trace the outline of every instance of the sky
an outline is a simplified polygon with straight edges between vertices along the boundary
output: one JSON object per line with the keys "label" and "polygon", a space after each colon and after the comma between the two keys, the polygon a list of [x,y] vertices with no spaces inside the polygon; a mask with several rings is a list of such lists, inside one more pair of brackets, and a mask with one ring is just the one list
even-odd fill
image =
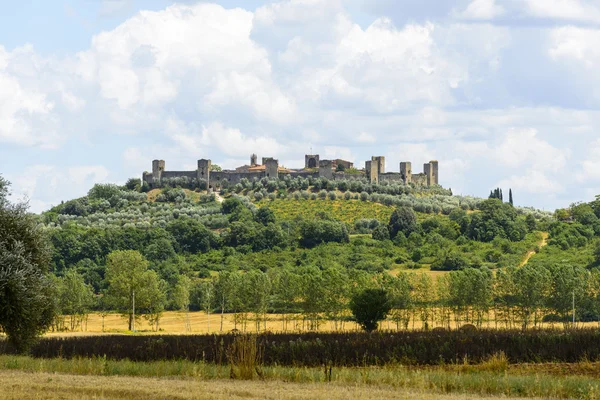
{"label": "sky", "polygon": [[494,187],[512,188],[515,204],[550,210],[593,199],[600,191],[600,0],[286,0],[276,1],[232,0],[211,2],[152,0],[26,0],[0,2],[0,173],[12,183],[13,199],[28,199],[32,211],[40,212],[64,201],[85,195],[95,182],[122,183],[151,169],[152,159],[165,159],[167,170],[194,170],[198,159],[207,158],[227,169],[249,163],[250,153],[276,158],[288,168],[303,167],[305,154],[347,159],[361,167],[374,155],[385,155],[387,172],[399,171],[399,161],[412,161],[414,172],[422,172],[422,163],[438,159],[440,184],[458,194],[486,197]]}

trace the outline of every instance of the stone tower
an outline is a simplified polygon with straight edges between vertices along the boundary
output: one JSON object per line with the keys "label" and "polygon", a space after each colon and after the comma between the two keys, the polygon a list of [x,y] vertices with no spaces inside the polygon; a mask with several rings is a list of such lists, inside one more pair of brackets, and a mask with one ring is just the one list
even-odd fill
{"label": "stone tower", "polygon": [[319,161],[320,161],[318,153],[317,155],[305,155],[305,168],[316,168],[320,166]]}
{"label": "stone tower", "polygon": [[374,161],[375,160],[365,161],[365,166],[366,176],[371,183],[379,183],[379,166],[378,162]]}
{"label": "stone tower", "polygon": [[437,160],[433,160],[429,162],[430,166],[431,181],[430,185],[438,185],[439,180],[438,173],[438,162]]}
{"label": "stone tower", "polygon": [[255,167],[257,164],[257,155],[253,153],[251,156],[250,161],[250,165],[251,167]]}
{"label": "stone tower", "polygon": [[432,171],[431,166],[429,163],[425,163],[423,169],[426,179],[426,185],[429,186],[432,184]]}
{"label": "stone tower", "polygon": [[372,159],[377,165],[377,168],[378,174],[381,174],[385,173],[385,157],[383,156],[373,156]]}
{"label": "stone tower", "polygon": [[165,171],[165,161],[163,160],[153,160],[152,165],[152,174],[153,182],[157,185],[159,186],[161,182],[162,176],[162,172]]}
{"label": "stone tower", "polygon": [[210,187],[210,173],[211,167],[212,165],[211,160],[203,159],[199,159],[198,162],[197,177],[198,181],[203,180],[207,181],[207,187]]}
{"label": "stone tower", "polygon": [[402,180],[405,184],[410,184],[412,181],[412,171],[411,162],[401,162],[400,165],[400,172]]}
{"label": "stone tower", "polygon": [[271,178],[278,178],[278,168],[279,170],[278,160],[276,160],[272,158],[263,158],[265,169],[266,177]]}
{"label": "stone tower", "polygon": [[319,177],[324,177],[328,179],[333,179],[333,171],[332,166],[333,168],[332,161],[330,160],[320,160],[319,163]]}

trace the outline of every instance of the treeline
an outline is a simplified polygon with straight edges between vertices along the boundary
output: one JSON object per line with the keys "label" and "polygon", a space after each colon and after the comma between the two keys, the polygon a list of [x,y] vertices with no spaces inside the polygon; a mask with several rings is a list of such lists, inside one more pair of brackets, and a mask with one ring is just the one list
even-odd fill
{"label": "treeline", "polygon": [[[179,274],[188,274],[205,277],[212,271],[239,269],[248,270],[258,268],[264,271],[274,267],[315,265],[321,268],[332,266],[376,272],[391,268],[393,264],[402,264],[414,269],[424,265],[436,270],[457,270],[471,267],[516,265],[527,251],[533,248],[537,239],[534,232],[541,227],[532,215],[522,216],[513,208],[496,200],[487,200],[482,203],[480,212],[470,214],[457,208],[448,217],[434,216],[418,222],[416,215],[410,208],[402,207],[395,210],[386,225],[376,220],[358,220],[353,226],[337,221],[325,214],[309,220],[278,221],[268,206],[259,208],[241,198],[230,197],[219,208],[220,216],[226,220],[226,227],[216,232],[192,216],[181,214],[159,227],[147,229],[134,227],[111,228],[89,227],[71,223],[48,229],[52,246],[52,270],[60,277],[69,269],[74,268],[84,276],[86,283],[91,284],[97,294],[103,287],[105,266],[108,254],[118,250],[135,250],[140,252],[163,279],[173,286]],[[348,247],[350,232],[370,233],[374,241],[367,238],[356,238]],[[329,243],[344,245],[340,247],[325,246]]]}
{"label": "treeline", "polygon": [[[92,289],[84,284],[83,279],[72,272],[59,279],[59,286],[65,289],[59,296],[61,312],[79,314],[81,322],[90,310],[118,311],[129,317],[129,328],[133,328],[133,303],[137,304],[135,315],[145,314],[155,330],[159,330],[161,314],[167,308],[183,310],[199,309],[208,313],[221,313],[221,325],[213,329],[222,331],[224,313],[232,313],[236,330],[259,331],[265,329],[269,314],[277,314],[281,322],[281,331],[295,329],[316,330],[325,321],[331,321],[336,329],[344,329],[352,318],[349,309],[350,298],[366,289],[383,289],[387,294],[391,307],[386,328],[393,326],[396,330],[444,328],[449,329],[469,324],[479,327],[514,328],[526,329],[539,327],[542,322],[561,323],[566,327],[571,326],[574,318],[576,322],[600,321],[600,271],[559,265],[544,268],[537,266],[510,267],[493,273],[487,268],[453,271],[435,280],[428,274],[399,272],[395,277],[388,273],[372,274],[363,271],[338,268],[319,269],[313,266],[292,270],[288,269],[252,270],[245,273],[224,271],[210,278],[194,281],[183,275],[179,276],[175,285],[169,291],[168,284],[149,268],[146,260],[136,251],[117,251],[109,255],[106,286],[95,304],[85,303],[92,297]],[[80,327],[76,322],[71,328]]]}

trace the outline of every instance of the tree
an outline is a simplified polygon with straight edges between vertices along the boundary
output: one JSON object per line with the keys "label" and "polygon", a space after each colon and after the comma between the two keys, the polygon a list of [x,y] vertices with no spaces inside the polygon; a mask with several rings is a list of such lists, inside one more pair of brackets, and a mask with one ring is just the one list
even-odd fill
{"label": "tree", "polygon": [[82,325],[90,309],[94,303],[94,298],[91,286],[86,284],[82,276],[74,269],[69,269],[59,281],[58,287],[59,299],[59,305],[61,313],[69,316],[70,324],[70,330],[73,331],[77,326]]}
{"label": "tree", "polygon": [[372,238],[375,240],[382,241],[389,240],[390,236],[388,228],[382,225],[380,225],[373,230],[372,234]]}
{"label": "tree", "polygon": [[192,283],[189,277],[185,275],[180,275],[174,288],[172,295],[172,299],[174,307],[186,313],[185,320],[185,327],[186,331],[190,331],[191,329],[189,317],[190,293],[192,288]]}
{"label": "tree", "polygon": [[512,190],[513,189],[509,188],[509,203],[512,207],[514,205],[513,203],[513,199]]}
{"label": "tree", "polygon": [[218,172],[222,171],[222,167],[217,164],[211,164],[211,166],[210,170],[213,171]]}
{"label": "tree", "polygon": [[0,328],[6,333],[11,344],[20,352],[25,352],[38,336],[50,327],[56,313],[55,288],[49,273],[50,254],[47,239],[34,218],[28,214],[26,204],[9,204],[8,197],[9,183],[0,176]]}
{"label": "tree", "polygon": [[418,227],[417,222],[416,215],[412,208],[406,207],[398,207],[392,214],[388,226],[389,232],[392,239],[399,233],[397,232],[403,232],[407,238],[411,233],[416,231]]}
{"label": "tree", "polygon": [[134,314],[135,310],[148,310],[154,313],[160,309],[161,295],[161,289],[158,276],[154,271],[148,269],[148,262],[138,251],[130,250],[123,251],[114,251],[108,255],[106,271],[106,279],[108,283],[108,290],[107,295],[114,308],[127,316],[129,330],[134,330]]}
{"label": "tree", "polygon": [[379,321],[384,320],[391,308],[391,304],[386,290],[382,289],[366,289],[353,296],[350,302],[350,308],[357,322],[365,331],[370,332],[377,329]]}
{"label": "tree", "polygon": [[349,234],[346,225],[342,222],[323,220],[316,220],[312,221],[306,221],[301,225],[300,230],[301,239],[300,242],[304,247],[310,248],[322,243],[332,242],[345,243],[349,243]]}
{"label": "tree", "polygon": [[137,178],[132,178],[128,179],[125,185],[125,188],[129,190],[136,191],[141,191],[142,184],[141,179]]}
{"label": "tree", "polygon": [[255,218],[256,221],[266,226],[270,223],[275,223],[276,220],[275,215],[271,209],[269,207],[263,206],[264,207],[260,207],[256,213]]}

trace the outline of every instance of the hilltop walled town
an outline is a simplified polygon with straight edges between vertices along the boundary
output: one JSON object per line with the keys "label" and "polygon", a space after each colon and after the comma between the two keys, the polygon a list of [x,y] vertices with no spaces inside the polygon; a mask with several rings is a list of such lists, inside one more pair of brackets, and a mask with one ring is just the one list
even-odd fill
{"label": "hilltop walled town", "polygon": [[231,184],[239,183],[241,179],[280,178],[287,175],[294,177],[322,177],[335,180],[346,179],[358,179],[365,178],[373,183],[389,181],[398,182],[420,186],[430,186],[438,184],[438,161],[433,160],[423,165],[423,173],[413,173],[411,162],[401,162],[399,166],[399,172],[385,172],[385,156],[373,156],[370,160],[366,161],[363,169],[356,169],[352,162],[340,159],[328,160],[321,160],[318,154],[305,155],[305,164],[303,168],[297,169],[292,169],[281,166],[278,160],[271,157],[263,157],[259,164],[257,154],[251,154],[249,165],[244,165],[231,170],[215,170],[210,159],[198,159],[197,169],[193,171],[168,171],[164,160],[153,160],[152,165],[152,173],[144,172],[142,179],[151,187],[159,187],[163,179],[183,178],[194,179],[198,181],[206,181],[208,188],[220,188],[224,182]]}

